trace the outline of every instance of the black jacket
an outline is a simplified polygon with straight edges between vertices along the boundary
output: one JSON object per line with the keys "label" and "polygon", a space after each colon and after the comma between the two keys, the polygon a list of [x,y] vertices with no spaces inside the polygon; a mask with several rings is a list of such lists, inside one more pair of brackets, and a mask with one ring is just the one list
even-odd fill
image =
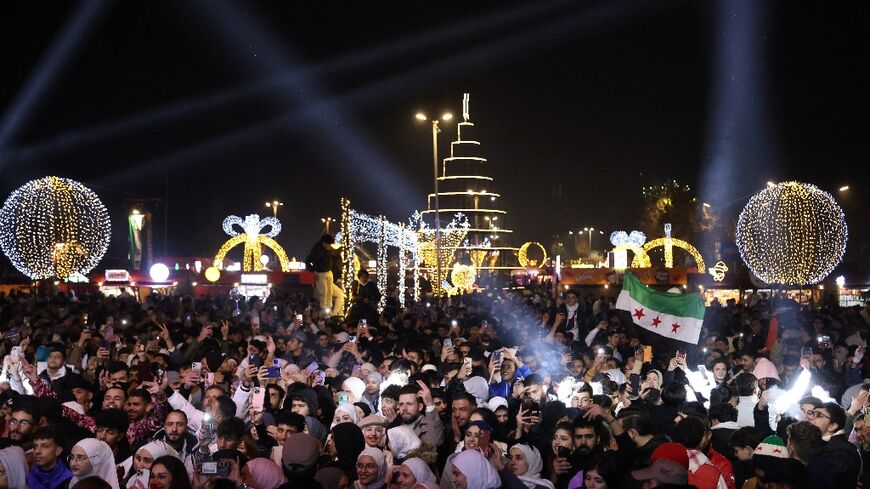
{"label": "black jacket", "polygon": [[306,258],[306,265],[309,271],[323,273],[333,270],[335,263],[334,253],[324,248],[321,242],[318,241],[313,247]]}
{"label": "black jacket", "polygon": [[849,489],[855,488],[862,468],[862,460],[857,447],[849,442],[845,434],[840,434],[832,437],[816,457],[818,464],[809,463],[808,468],[810,472],[810,478],[814,488]]}

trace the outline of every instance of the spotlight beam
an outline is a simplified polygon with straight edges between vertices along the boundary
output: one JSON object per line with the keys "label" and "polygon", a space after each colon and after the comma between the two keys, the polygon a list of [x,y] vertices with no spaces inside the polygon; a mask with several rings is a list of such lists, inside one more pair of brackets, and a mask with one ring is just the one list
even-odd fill
{"label": "spotlight beam", "polygon": [[[588,9],[524,31],[513,31],[505,37],[478,46],[461,53],[448,55],[441,60],[377,82],[342,95],[313,101],[302,107],[238,130],[229,132],[208,140],[107,176],[101,182],[105,184],[133,179],[182,164],[190,165],[197,161],[207,161],[206,155],[225,153],[233,148],[253,143],[275,132],[309,127],[313,121],[332,121],[345,115],[342,109],[348,106],[364,107],[375,104],[384,97],[397,93],[436,84],[452,77],[457,70],[467,73],[489,69],[510,61],[509,53],[515,56],[526,56],[545,46],[551,46],[556,42],[566,42],[576,37],[593,34],[611,27],[617,22],[628,21],[659,8],[667,8],[671,2],[648,3],[632,0],[594,5]],[[361,140],[342,138],[340,144],[328,143],[349,156],[343,162],[352,166],[342,170],[355,172],[366,180],[361,186],[376,184],[378,188],[392,184],[394,169],[390,159],[380,160],[373,158],[379,168],[387,166],[388,171],[380,173],[367,166],[370,160],[360,161],[357,153],[372,149]],[[372,198],[401,200],[400,196],[387,193],[375,193]],[[386,173],[389,181],[378,181]],[[331,131],[324,131],[327,135],[334,136]]]}
{"label": "spotlight beam", "polygon": [[343,55],[317,66],[282,70],[265,80],[240,85],[215,93],[165,105],[108,121],[68,131],[24,147],[11,149],[7,158],[13,161],[22,162],[43,159],[52,154],[70,151],[80,146],[99,144],[102,140],[123,136],[131,132],[145,129],[226,105],[239,104],[260,97],[273,97],[295,83],[294,79],[302,80],[312,77],[340,75],[364,67],[371,69],[374,65],[395,63],[399,58],[453,43],[508,27],[519,21],[527,25],[538,17],[551,14],[560,7],[574,3],[566,1],[525,4],[493,15],[481,15],[440,29],[428,31],[422,35],[384,43],[365,50]]}
{"label": "spotlight beam", "polygon": [[7,146],[21,133],[27,129],[31,121],[48,98],[59,80],[93,32],[98,21],[106,12],[110,3],[104,0],[86,0],[77,9],[63,27],[47,51],[42,57],[13,101],[0,122],[0,161],[5,159],[3,154]]}

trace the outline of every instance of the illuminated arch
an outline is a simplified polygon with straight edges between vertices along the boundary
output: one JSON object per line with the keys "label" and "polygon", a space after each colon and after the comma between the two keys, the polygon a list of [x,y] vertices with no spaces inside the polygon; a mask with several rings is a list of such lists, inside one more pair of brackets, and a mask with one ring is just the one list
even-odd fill
{"label": "illuminated arch", "polygon": [[633,255],[632,263],[631,264],[632,268],[651,268],[651,260],[644,247],[633,245],[620,245],[614,247],[613,252],[615,253],[620,252],[631,251]]}
{"label": "illuminated arch", "polygon": [[[643,250],[648,253],[652,248],[663,247],[665,256],[665,268],[673,268],[673,248],[676,247],[682,249],[691,255],[696,263],[697,267],[699,273],[706,273],[706,265],[701,255],[695,247],[689,243],[683,240],[671,237],[671,227],[670,223],[665,223],[665,237],[652,240],[643,245]],[[632,262],[632,267],[640,268],[638,257],[636,254],[635,258]],[[651,266],[647,263],[647,267]]]}
{"label": "illuminated arch", "polygon": [[536,246],[542,251],[543,257],[539,265],[537,266],[543,266],[547,258],[547,254],[546,250],[542,244],[538,242],[525,242],[520,248],[518,252],[517,258],[520,265],[525,268],[529,266],[528,254],[528,250],[530,246]]}

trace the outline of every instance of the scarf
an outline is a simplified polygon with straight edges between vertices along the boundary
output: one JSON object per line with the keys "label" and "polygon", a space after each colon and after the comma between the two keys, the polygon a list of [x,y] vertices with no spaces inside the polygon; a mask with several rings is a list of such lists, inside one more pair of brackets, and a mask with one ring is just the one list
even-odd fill
{"label": "scarf", "polygon": [[53,470],[46,472],[42,471],[39,467],[34,465],[27,476],[27,486],[31,489],[55,489],[64,482],[72,477],[72,473],[59,458]]}
{"label": "scarf", "polygon": [[552,489],[554,488],[552,481],[540,478],[540,473],[543,467],[543,462],[539,451],[534,447],[523,444],[517,444],[510,448],[512,452],[515,448],[522,452],[526,460],[528,467],[526,472],[517,476],[528,488],[532,489],[538,486],[543,486]]}
{"label": "scarf", "polygon": [[363,456],[371,457],[379,467],[376,480],[366,486],[359,486],[363,489],[376,489],[384,486],[384,481],[386,474],[386,464],[383,452],[379,449],[370,447],[366,447],[360,454],[357,460]]}
{"label": "scarf", "polygon": [[387,437],[389,442],[389,446],[397,462],[401,461],[408,457],[410,453],[421,447],[421,441],[414,431],[406,425],[400,425],[387,430]]}
{"label": "scarf", "polygon": [[418,484],[422,484],[428,481],[435,482],[437,479],[426,463],[420,458],[415,457],[404,461],[403,465],[407,467],[413,474]]}
{"label": "scarf", "polygon": [[87,438],[78,442],[75,446],[83,449],[90,458],[92,469],[89,473],[85,474],[81,477],[73,476],[68,486],[72,487],[81,480],[91,477],[97,477],[107,482],[112,489],[119,489],[119,484],[113,454],[110,447],[104,442],[93,438]]}
{"label": "scarf", "polygon": [[501,481],[495,469],[483,455],[478,450],[465,450],[455,456],[452,462],[453,466],[459,470],[465,475],[467,482],[467,489],[493,489],[501,487]]}
{"label": "scarf", "polygon": [[12,446],[0,450],[0,460],[6,473],[7,482],[10,489],[26,489],[27,467],[26,457],[22,448],[16,446]]}

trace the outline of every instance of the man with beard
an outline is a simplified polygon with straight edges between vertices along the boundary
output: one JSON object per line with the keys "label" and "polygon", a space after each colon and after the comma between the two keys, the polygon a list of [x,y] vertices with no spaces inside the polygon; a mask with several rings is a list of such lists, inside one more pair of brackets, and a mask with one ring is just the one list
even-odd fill
{"label": "man with beard", "polygon": [[391,428],[403,424],[412,429],[422,442],[435,446],[441,445],[445,437],[443,424],[435,407],[430,390],[423,381],[418,380],[416,385],[406,385],[400,389],[398,404],[398,415],[389,426]]}
{"label": "man with beard", "polygon": [[180,410],[173,410],[168,413],[162,429],[155,433],[154,440],[162,440],[178,452],[181,457],[188,472],[188,474],[192,476],[194,469],[193,460],[195,451],[199,446],[196,436],[188,430],[188,419],[186,414]]}
{"label": "man with beard", "polygon": [[41,423],[42,417],[36,406],[20,400],[19,402],[12,410],[11,415],[7,421],[9,428],[8,438],[13,444],[20,447],[26,452],[32,448],[32,434],[37,425]]}
{"label": "man with beard", "polygon": [[543,378],[538,374],[532,374],[523,381],[524,386],[520,402],[526,401],[537,404],[540,415],[540,422],[529,429],[529,442],[543,451],[548,445],[555,426],[559,420],[567,415],[566,405],[560,401],[550,401],[546,391]]}
{"label": "man with beard", "polygon": [[[573,423],[573,429],[575,449],[571,456],[571,467],[580,470],[579,477],[583,477],[584,473],[595,466],[603,452],[602,439],[607,436],[602,423],[599,418],[587,419],[582,416],[578,416]],[[576,481],[572,480],[568,485],[582,484],[582,481]]]}

